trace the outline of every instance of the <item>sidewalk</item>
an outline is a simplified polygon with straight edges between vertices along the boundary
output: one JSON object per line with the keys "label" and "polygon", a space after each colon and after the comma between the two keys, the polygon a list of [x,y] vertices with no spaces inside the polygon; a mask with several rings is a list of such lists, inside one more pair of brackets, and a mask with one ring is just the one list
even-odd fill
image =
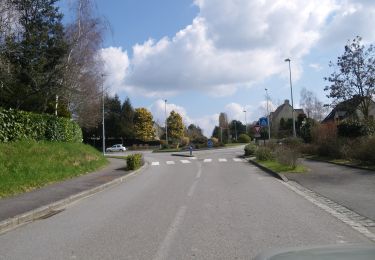
{"label": "sidewalk", "polygon": [[12,197],[0,199],[0,222],[18,215],[66,198],[70,196],[90,189],[106,183],[129,173],[125,171],[126,160],[109,158],[110,164],[106,167],[96,172],[85,175],[54,184],[48,185],[39,189]]}
{"label": "sidewalk", "polygon": [[333,164],[329,163],[303,159],[302,163],[310,170],[305,173],[293,173],[285,174],[287,178],[294,181],[307,188],[348,208],[357,213],[370,219],[375,220],[375,172],[369,170],[357,169]]}

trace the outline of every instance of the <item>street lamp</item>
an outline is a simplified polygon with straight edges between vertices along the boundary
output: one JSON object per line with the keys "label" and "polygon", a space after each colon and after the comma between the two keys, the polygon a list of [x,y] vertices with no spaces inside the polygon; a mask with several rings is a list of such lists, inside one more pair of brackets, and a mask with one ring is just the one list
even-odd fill
{"label": "street lamp", "polygon": [[270,120],[269,105],[269,101],[268,90],[269,89],[265,88],[266,93],[267,105],[267,112],[268,128],[268,137],[269,141],[271,139],[270,128]]}
{"label": "street lamp", "polygon": [[166,108],[167,104],[167,99],[163,100],[165,101],[165,123],[166,137],[166,143],[168,146],[168,134],[167,119],[167,112]]}
{"label": "street lamp", "polygon": [[102,78],[102,138],[103,136],[102,145],[103,155],[105,155],[105,116],[104,112],[105,114],[104,103],[104,74],[101,74]]}
{"label": "street lamp", "polygon": [[292,84],[291,71],[291,67],[290,62],[291,62],[290,58],[286,58],[288,59],[284,59],[286,60],[284,61],[289,63],[290,80],[291,96],[292,108],[292,112],[293,128],[293,137],[296,137],[295,119],[294,112],[293,95]]}
{"label": "street lamp", "polygon": [[244,110],[243,111],[245,114],[245,131],[247,135],[247,121],[246,112],[248,111]]}

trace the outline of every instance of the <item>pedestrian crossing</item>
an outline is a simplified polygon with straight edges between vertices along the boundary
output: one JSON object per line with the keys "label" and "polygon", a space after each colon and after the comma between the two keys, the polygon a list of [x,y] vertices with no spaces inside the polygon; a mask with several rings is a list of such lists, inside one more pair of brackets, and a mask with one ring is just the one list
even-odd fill
{"label": "pedestrian crossing", "polygon": [[[168,160],[164,162],[154,161],[151,162],[151,166],[160,166],[164,164],[168,165],[183,164],[190,164],[194,161],[191,160],[197,160],[197,158],[196,157],[192,157],[188,159],[175,160],[177,161],[172,160]],[[247,160],[246,159],[236,158],[226,159],[228,158],[222,158],[214,159],[210,158],[206,158],[202,160],[204,164],[207,164],[217,162],[221,163],[236,162],[247,162]]]}

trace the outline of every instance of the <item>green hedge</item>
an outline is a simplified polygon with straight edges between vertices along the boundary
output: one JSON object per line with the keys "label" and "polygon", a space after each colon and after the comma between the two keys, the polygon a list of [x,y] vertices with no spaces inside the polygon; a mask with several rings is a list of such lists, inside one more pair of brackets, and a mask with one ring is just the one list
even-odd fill
{"label": "green hedge", "polygon": [[245,153],[245,156],[250,156],[255,155],[256,149],[257,151],[257,146],[254,144],[249,144],[247,145],[246,145],[244,149]]}
{"label": "green hedge", "polygon": [[139,168],[143,165],[143,158],[142,154],[131,154],[133,155],[129,155],[126,157],[127,167],[128,170],[135,170]]}
{"label": "green hedge", "polygon": [[81,129],[77,123],[67,118],[57,117],[53,115],[45,114],[40,114],[10,109],[8,110],[0,108],[0,142],[5,142],[30,139],[38,141],[43,140],[53,141],[74,142],[82,142],[82,133]]}

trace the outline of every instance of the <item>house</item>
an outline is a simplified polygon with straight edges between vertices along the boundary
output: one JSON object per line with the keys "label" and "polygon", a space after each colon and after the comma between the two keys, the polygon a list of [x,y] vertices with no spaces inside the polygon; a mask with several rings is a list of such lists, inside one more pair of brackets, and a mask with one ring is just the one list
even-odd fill
{"label": "house", "polygon": [[[343,120],[348,119],[355,119],[353,120],[363,119],[363,114],[360,109],[359,109],[362,98],[354,97],[354,98],[344,101],[336,105],[332,110],[322,122],[322,123],[326,123],[333,122],[337,123]],[[369,101],[369,119],[374,119],[375,117],[375,103],[371,98]]]}
{"label": "house", "polygon": [[[290,119],[292,119],[292,107],[289,102],[289,100],[285,100],[283,104],[278,107],[275,111],[270,113],[271,130],[271,134],[276,135],[278,135],[274,133],[279,133],[280,127],[280,122],[282,123],[283,121],[286,122]],[[303,109],[294,109],[294,116],[296,121],[298,120],[297,119],[300,115],[304,115],[304,113]]]}

